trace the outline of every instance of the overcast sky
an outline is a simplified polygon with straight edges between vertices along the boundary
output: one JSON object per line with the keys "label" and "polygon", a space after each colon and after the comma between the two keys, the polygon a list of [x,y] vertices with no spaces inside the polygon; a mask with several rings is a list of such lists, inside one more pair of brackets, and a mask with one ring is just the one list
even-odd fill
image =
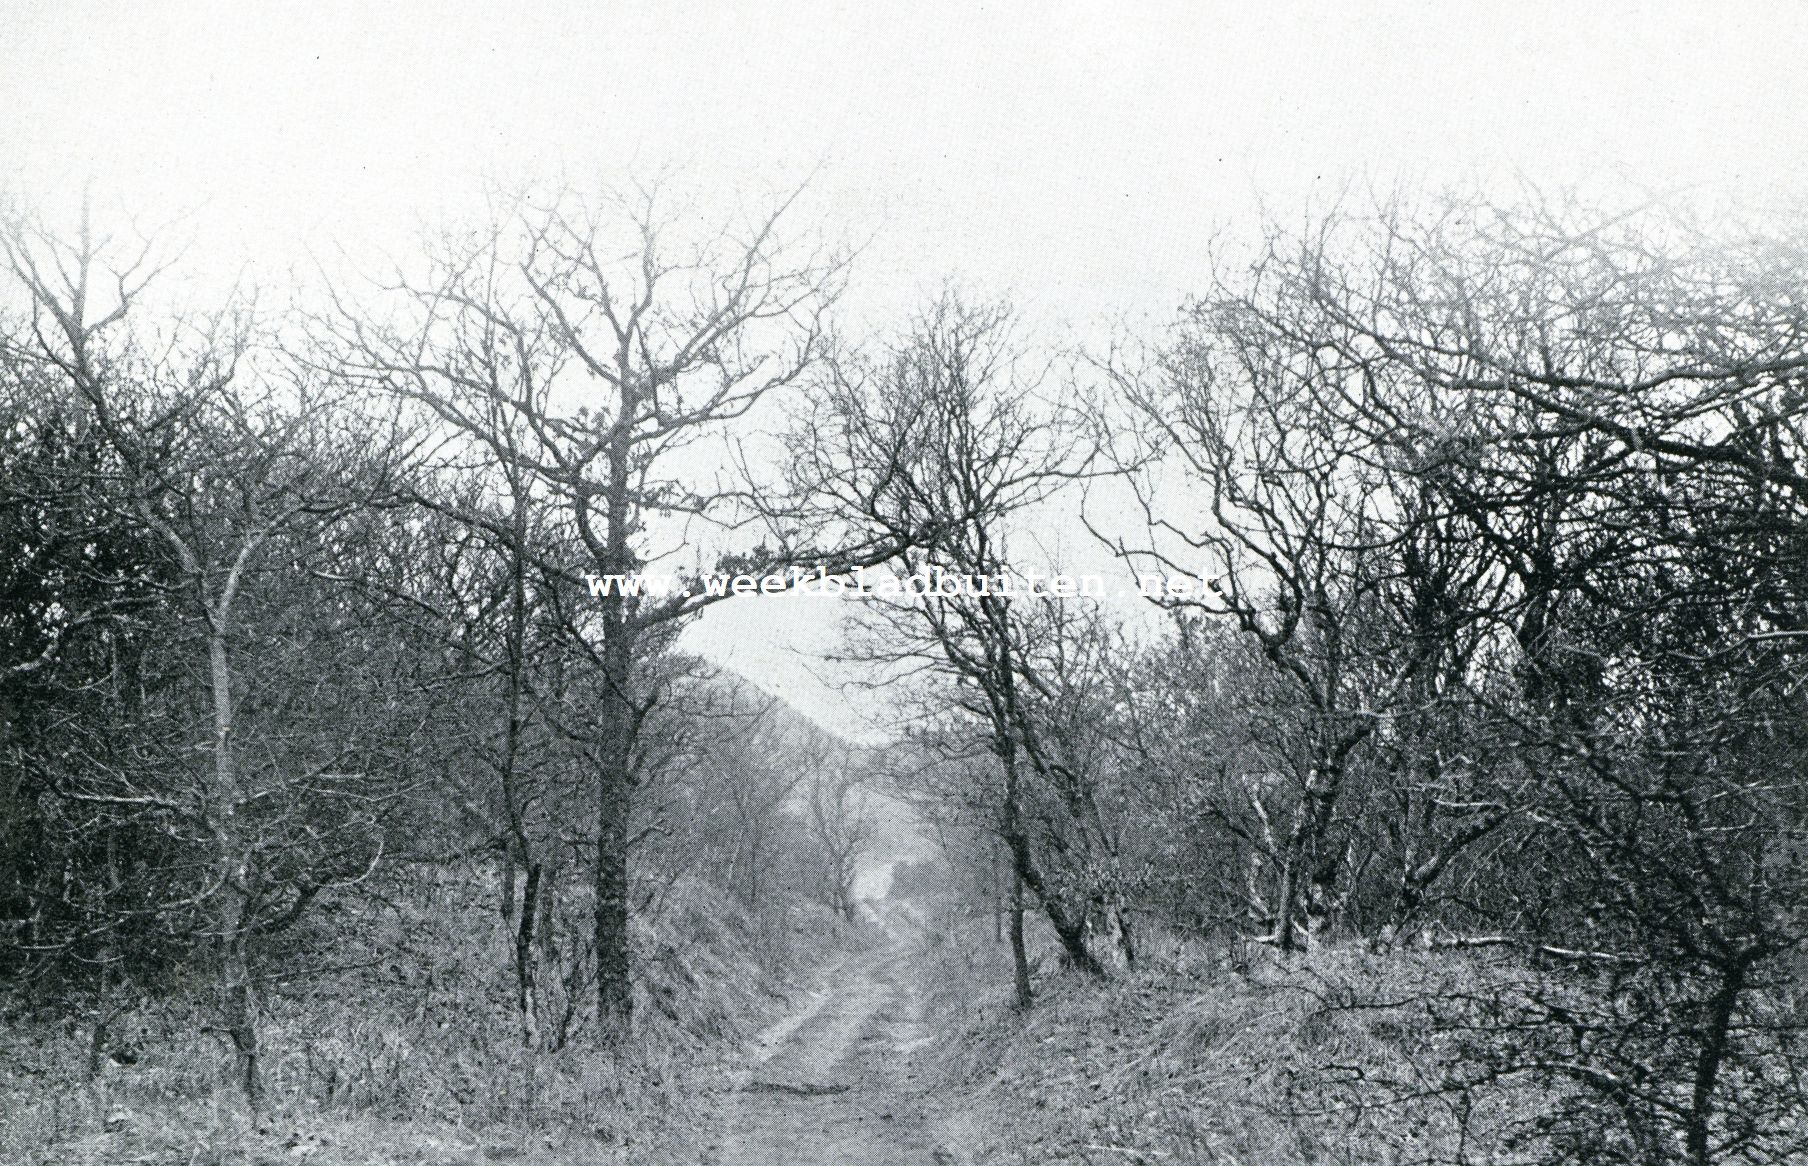
{"label": "overcast sky", "polygon": [[[228,265],[244,257],[278,267],[330,239],[403,248],[419,222],[459,207],[484,173],[618,177],[676,164],[709,197],[755,197],[815,171],[811,211],[835,229],[873,238],[857,270],[848,310],[880,321],[950,275],[984,292],[1013,295],[1039,328],[1090,335],[1105,316],[1160,319],[1196,284],[1210,237],[1248,225],[1258,204],[1285,218],[1356,185],[1508,180],[1726,186],[1766,196],[1802,190],[1808,174],[1808,3],[1779,3],[824,3],[532,3],[196,4],[10,2],[0,19],[0,150],[10,187],[52,204],[91,177],[104,196],[152,215],[201,207],[201,250]],[[754,601],[711,613],[698,638],[826,721],[847,723],[823,690],[798,677],[786,649],[825,641],[821,601]]]}

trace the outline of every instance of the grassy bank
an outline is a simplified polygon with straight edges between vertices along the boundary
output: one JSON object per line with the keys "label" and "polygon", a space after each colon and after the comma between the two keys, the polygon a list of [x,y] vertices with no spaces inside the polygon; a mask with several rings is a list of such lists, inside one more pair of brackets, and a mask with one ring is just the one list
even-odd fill
{"label": "grassy bank", "polygon": [[564,1047],[524,1048],[503,932],[481,880],[456,876],[423,881],[389,904],[340,908],[330,965],[268,982],[262,1039],[266,1104],[255,1117],[244,1109],[226,1078],[223,1041],[208,1030],[207,1000],[182,994],[137,1000],[108,1024],[104,1050],[96,1057],[94,1028],[120,1001],[96,999],[79,1009],[36,1007],[20,996],[7,1001],[0,1055],[0,1164],[23,1166],[132,1163],[165,1166],[309,1161],[329,1166],[517,1160],[529,1163],[661,1162],[662,1146],[720,1091],[741,1039],[779,1012],[822,953],[858,940],[822,911],[799,907],[753,922],[740,907],[706,884],[680,882],[640,924],[636,1036],[621,1048],[599,1049],[587,1022],[582,959],[566,959],[566,978],[549,977],[542,1023],[543,1047],[565,1021]]}
{"label": "grassy bank", "polygon": [[1328,948],[1285,960],[1260,947],[1226,952],[1178,942],[1157,945],[1135,970],[1120,969],[1106,985],[1054,970],[1039,979],[1039,999],[1027,1015],[1010,1008],[1008,965],[996,944],[953,942],[931,948],[945,1030],[943,1074],[981,1120],[969,1120],[976,1160],[1001,1163],[1245,1163],[1265,1166],[1456,1161],[1548,1161],[1529,1122],[1553,1099],[1524,1080],[1477,1089],[1460,1056],[1461,1037],[1449,1029],[1447,1004],[1488,990],[1489,969],[1457,954]]}

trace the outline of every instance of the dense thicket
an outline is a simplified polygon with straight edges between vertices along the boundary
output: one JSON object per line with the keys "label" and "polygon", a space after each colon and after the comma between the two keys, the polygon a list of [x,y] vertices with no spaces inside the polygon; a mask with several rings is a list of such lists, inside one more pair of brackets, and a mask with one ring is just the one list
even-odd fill
{"label": "dense thicket", "polygon": [[[634,928],[708,884],[755,922],[756,947],[777,951],[803,902],[848,919],[875,823],[863,780],[875,762],[678,651],[676,633],[710,601],[699,572],[869,565],[959,584],[860,600],[848,653],[906,714],[884,768],[942,857],[895,871],[896,892],[990,913],[1022,1008],[1035,1001],[1034,930],[1044,919],[1064,962],[1097,981],[1136,966],[1153,934],[1298,960],[1341,945],[1410,961],[1445,952],[1467,976],[1426,976],[1407,993],[1438,1054],[1413,1077],[1344,1080],[1355,1108],[1445,1102],[1491,1155],[1573,1162],[1783,1162],[1806,1150],[1800,1070],[1808,736],[1808,265],[1796,219],[1711,228],[1673,207],[1620,212],[1563,200],[1403,202],[1270,235],[1248,263],[1226,264],[1165,334],[1058,368],[1020,337],[1008,308],[945,294],[882,341],[830,340],[841,258],[788,240],[786,210],[736,230],[702,230],[644,194],[498,198],[492,221],[438,238],[394,276],[302,297],[324,309],[270,321],[241,299],[201,316],[159,298],[157,249],[9,218],[0,393],[0,972],[11,987],[90,1018],[97,1051],[119,1000],[205,984],[240,1087],[257,1101],[266,988],[356,922],[333,905],[458,882],[489,903],[511,1039],[530,1057],[626,1036],[639,997],[675,1018],[677,947]],[[1153,596],[1156,619],[1120,624],[1087,597],[1029,590],[1077,512]],[[643,595],[620,581],[673,564],[676,588]]]}
{"label": "dense thicket", "polygon": [[255,1107],[271,1070],[261,1032],[291,994],[334,961],[335,921],[358,943],[372,903],[402,912],[451,877],[491,884],[519,1040],[530,1052],[622,1038],[638,994],[669,1010],[658,972],[632,969],[631,919],[659,917],[681,878],[743,898],[765,956],[781,957],[802,903],[853,919],[852,874],[869,834],[857,752],[673,649],[675,634],[701,602],[630,591],[625,579],[679,549],[692,570],[709,564],[670,516],[731,529],[707,460],[687,465],[673,453],[726,424],[814,359],[814,317],[837,269],[833,256],[786,259],[772,218],[745,232],[694,230],[643,193],[589,203],[571,196],[510,201],[483,230],[434,244],[419,284],[359,283],[313,296],[326,310],[266,318],[244,292],[203,313],[175,301],[160,242],[109,234],[85,218],[61,232],[16,212],[1,232],[7,278],[0,358],[0,522],[6,541],[0,640],[0,787],[5,793],[2,969],[25,1003],[60,1010],[92,1034],[94,1071],[136,1004],[199,993],[198,1023],[228,1041],[235,1084]]}
{"label": "dense thicket", "polygon": [[[1800,1146],[1803,759],[1808,640],[1803,317],[1797,223],[1711,231],[1678,210],[1613,214],[1573,203],[1448,201],[1330,217],[1306,233],[1276,232],[1248,265],[1228,266],[1164,339],[1105,358],[1089,438],[1133,494],[1128,504],[1095,490],[1090,525],[1158,594],[1167,629],[1127,639],[1051,598],[903,600],[876,624],[877,644],[954,676],[954,697],[899,777],[946,822],[1003,840],[1074,963],[1098,971],[1100,941],[1133,961],[1137,919],[1292,953],[1337,943],[1462,951],[1476,982],[1429,994],[1421,1020],[1458,1051],[1436,1071],[1358,1089],[1357,1107],[1434,1094],[1472,1113],[1523,1087],[1538,1099],[1473,1150],[1571,1162],[1786,1161]],[[1060,406],[1009,414],[1023,393],[1011,367],[949,361],[962,336],[994,326],[985,313],[942,311],[900,348],[911,375],[885,380],[879,411],[841,408],[904,452],[879,459],[885,488],[852,492],[873,511],[895,490],[967,536],[923,545],[924,561],[960,574],[1047,561],[1002,553],[1016,492],[1093,474]],[[958,423],[928,439],[892,435],[941,423],[908,389],[935,375]],[[984,902],[993,851],[965,840],[947,848]]]}

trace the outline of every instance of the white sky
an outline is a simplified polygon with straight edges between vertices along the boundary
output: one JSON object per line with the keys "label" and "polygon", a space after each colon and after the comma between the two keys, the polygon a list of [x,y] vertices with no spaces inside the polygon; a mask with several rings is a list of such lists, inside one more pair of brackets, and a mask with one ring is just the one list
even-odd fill
{"label": "white sky", "polygon": [[[532,3],[196,4],[11,2],[0,9],[0,183],[52,204],[92,176],[101,194],[151,216],[200,206],[201,250],[218,262],[280,265],[327,240],[405,248],[418,222],[460,205],[484,173],[617,177],[674,163],[709,197],[752,195],[795,182],[820,163],[809,213],[856,236],[872,235],[847,306],[859,318],[881,322],[951,274],[981,292],[1013,294],[1039,328],[1088,334],[1110,315],[1160,319],[1198,280],[1211,234],[1247,226],[1258,201],[1286,217],[1350,184],[1503,179],[1721,185],[1765,195],[1803,190],[1808,174],[1808,3],[921,3]],[[823,601],[744,600],[710,613],[696,639],[830,723],[848,723],[786,651],[827,642]]]}

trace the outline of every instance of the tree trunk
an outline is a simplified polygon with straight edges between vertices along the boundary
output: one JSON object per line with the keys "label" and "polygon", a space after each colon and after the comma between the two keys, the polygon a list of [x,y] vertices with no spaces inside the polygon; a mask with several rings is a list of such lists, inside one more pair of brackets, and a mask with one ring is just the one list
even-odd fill
{"label": "tree trunk", "polygon": [[[604,1042],[612,1043],[626,1038],[631,1031],[633,1006],[629,901],[628,830],[631,807],[631,738],[634,718],[626,690],[627,668],[621,667],[618,681],[612,678],[602,706],[603,753],[599,785],[596,864],[594,874],[594,936],[597,965],[598,1020]],[[619,652],[625,665],[625,645],[605,647],[611,658]]]}
{"label": "tree trunk", "polygon": [[1003,885],[1001,864],[994,853],[990,867],[990,884],[988,898],[990,902],[993,926],[993,943],[1001,944],[1005,942],[1005,915],[1009,909],[1008,896]]}
{"label": "tree trunk", "polygon": [[1719,989],[1707,1004],[1707,1021],[1701,1031],[1702,1043],[1692,1084],[1691,1101],[1685,1123],[1687,1159],[1691,1166],[1710,1166],[1714,1159],[1711,1146],[1712,1118],[1720,1071],[1732,1038],[1732,1022],[1739,997],[1744,990],[1749,970],[1749,958],[1741,953],[1722,969]]}
{"label": "tree trunk", "polygon": [[[1280,883],[1277,892],[1275,942],[1280,951],[1293,952],[1302,948],[1295,929],[1310,935],[1311,894],[1314,887],[1323,886],[1335,879],[1335,863],[1327,869],[1313,869],[1314,864],[1325,863],[1324,849],[1331,834],[1333,818],[1345,776],[1347,754],[1366,736],[1366,732],[1346,735],[1332,744],[1329,755],[1312,768],[1285,843]],[[1334,896],[1328,891],[1324,900],[1329,902]]]}
{"label": "tree trunk", "polygon": [[[511,484],[514,501],[510,555],[511,586],[507,646],[509,672],[503,761],[499,778],[509,833],[505,851],[504,921],[515,925],[514,965],[517,979],[517,1004],[524,1044],[529,1050],[538,1046],[536,933],[543,868],[534,858],[521,792],[516,785],[524,730],[523,699],[527,676],[527,612],[526,567],[523,557],[528,536],[523,484],[511,468]],[[525,874],[518,921],[513,913],[517,867]]]}
{"label": "tree trunk", "polygon": [[1021,1010],[1026,1010],[1034,1003],[1024,935],[1024,905],[1023,880],[1013,873],[1009,915],[1009,933],[1013,964],[1013,977],[1016,1006]]}
{"label": "tree trunk", "polygon": [[238,934],[225,939],[222,966],[222,1008],[226,1029],[233,1044],[236,1080],[253,1112],[261,1108],[261,1073],[254,984],[250,975],[245,932],[241,924]]}
{"label": "tree trunk", "polygon": [[1034,1004],[1024,936],[1024,881],[1022,869],[1027,857],[1027,845],[1021,834],[1018,779],[1014,743],[1006,736],[1000,736],[997,752],[1004,770],[1005,784],[1002,828],[1001,832],[1011,860],[1012,885],[1010,909],[1010,935],[1013,963],[1013,977],[1016,1006],[1025,1011]]}
{"label": "tree trunk", "polygon": [[1073,965],[1094,978],[1106,979],[1105,971],[1089,950],[1085,940],[1083,920],[1071,916],[1049,892],[1035,865],[1028,840],[1021,825],[1020,790],[1015,743],[1006,736],[998,752],[1005,771],[1005,801],[1002,833],[1011,857],[1015,898],[1020,899],[1024,885],[1035,893]]}
{"label": "tree trunk", "polygon": [[1134,934],[1127,908],[1121,901],[1111,909],[1111,918],[1115,924],[1119,952],[1126,969],[1134,969],[1137,955]]}
{"label": "tree trunk", "polygon": [[[603,736],[599,775],[596,867],[594,873],[594,936],[597,965],[598,1023],[604,1043],[624,1041],[631,1033],[633,1010],[628,843],[633,783],[633,746],[638,722],[633,690],[637,631],[635,617],[619,587],[601,597],[603,685],[600,724]],[[626,577],[636,566],[630,539],[633,519],[632,464],[632,423],[640,406],[634,386],[633,355],[625,350],[619,356],[620,411],[608,443],[608,480],[605,496],[607,525],[601,559],[605,573]]]}
{"label": "tree trunk", "polygon": [[214,836],[216,872],[221,879],[217,920],[218,988],[222,1025],[234,1047],[234,1078],[254,1112],[261,1106],[261,1092],[255,987],[248,963],[250,865],[237,812],[240,798],[232,741],[234,717],[230,673],[224,635],[224,612],[212,614],[208,643],[214,729],[212,777],[207,794]]}
{"label": "tree trunk", "polygon": [[608,1041],[627,1037],[632,1021],[631,956],[629,922],[629,874],[626,854],[628,794],[620,774],[604,776],[598,827],[598,854],[595,875],[595,939],[598,979],[598,1018]]}
{"label": "tree trunk", "polygon": [[1291,839],[1283,856],[1274,914],[1274,941],[1279,951],[1291,953],[1297,951],[1300,945],[1295,933],[1295,921],[1297,913],[1299,860],[1294,843]]}
{"label": "tree trunk", "polygon": [[536,925],[539,918],[539,901],[543,867],[536,863],[528,868],[523,886],[520,914],[515,939],[515,961],[517,980],[517,1006],[521,1021],[524,1046],[533,1050],[538,1044],[537,1011]]}
{"label": "tree trunk", "polygon": [[1054,928],[1071,963],[1089,976],[1102,980],[1108,978],[1104,968],[1090,950],[1085,938],[1085,921],[1083,917],[1070,914],[1061,905],[1050,898],[1038,877],[1031,883],[1030,878],[1034,868],[1025,868],[1025,880],[1043,901],[1044,912]]}

